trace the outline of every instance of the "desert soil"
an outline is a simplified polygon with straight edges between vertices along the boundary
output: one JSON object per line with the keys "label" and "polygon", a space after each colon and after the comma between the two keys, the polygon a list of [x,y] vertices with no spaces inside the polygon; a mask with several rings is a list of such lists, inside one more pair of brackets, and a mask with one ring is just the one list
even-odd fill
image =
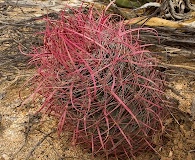
{"label": "desert soil", "polygon": [[[57,120],[55,117],[44,115],[39,113],[35,114],[38,109],[41,102],[37,102],[36,104],[28,103],[23,105],[22,102],[31,94],[30,87],[23,86],[27,79],[31,77],[35,71],[32,67],[28,67],[28,57],[20,53],[18,46],[21,42],[22,37],[21,32],[13,27],[12,22],[16,22],[33,17],[42,15],[52,11],[58,12],[63,6],[66,1],[57,1],[55,4],[48,1],[24,1],[18,1],[21,2],[31,4],[35,4],[37,5],[27,7],[25,6],[10,6],[6,9],[0,9],[0,27],[1,31],[0,36],[0,41],[1,45],[0,50],[0,160],[29,160],[33,160],[37,159],[42,160],[63,160],[67,159],[74,160],[90,160],[91,156],[90,153],[84,152],[80,146],[74,147],[70,145],[69,133],[64,133],[59,137],[56,132]],[[157,153],[151,152],[144,153],[136,158],[139,160],[195,160],[195,72],[183,72],[179,70],[168,70],[167,72],[168,86],[166,91],[167,97],[176,102],[175,109],[171,112],[171,116],[164,122],[165,129],[164,134],[160,139],[154,136],[154,141],[157,145],[156,148]],[[177,54],[177,51],[169,54],[169,58],[162,60],[169,64],[187,66],[195,69],[195,50],[191,50],[191,55],[182,55]],[[78,1],[71,1],[71,4],[78,5]],[[101,157],[96,157],[95,159],[101,159]],[[0,4],[5,1],[0,0]],[[19,93],[21,94],[19,98]]]}

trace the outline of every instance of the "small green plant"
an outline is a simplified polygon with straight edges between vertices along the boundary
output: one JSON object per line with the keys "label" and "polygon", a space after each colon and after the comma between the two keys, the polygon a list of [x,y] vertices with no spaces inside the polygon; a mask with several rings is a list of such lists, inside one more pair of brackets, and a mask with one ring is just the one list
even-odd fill
{"label": "small green plant", "polygon": [[[39,110],[49,114],[53,114],[59,118],[58,131],[59,134],[65,130],[71,131],[73,144],[81,144],[95,155],[101,154],[108,158],[113,156],[120,159],[133,157],[139,153],[154,147],[152,140],[154,134],[161,132],[163,127],[162,121],[167,108],[164,96],[164,80],[162,75],[156,68],[156,59],[152,57],[149,51],[144,48],[148,45],[142,45],[139,37],[141,31],[149,31],[156,34],[155,30],[147,28],[136,28],[132,29],[124,24],[120,16],[110,14],[106,14],[106,10],[109,6],[101,12],[97,11],[92,7],[88,10],[82,7],[75,9],[69,7],[69,12],[63,11],[60,14],[58,20],[45,19],[47,23],[44,33],[44,45],[40,47],[36,47],[30,55],[32,57],[30,63],[35,65],[37,69],[35,76],[31,79],[34,89],[33,97],[35,99],[41,96],[45,99]],[[121,19],[121,22],[115,21],[116,17]]]}

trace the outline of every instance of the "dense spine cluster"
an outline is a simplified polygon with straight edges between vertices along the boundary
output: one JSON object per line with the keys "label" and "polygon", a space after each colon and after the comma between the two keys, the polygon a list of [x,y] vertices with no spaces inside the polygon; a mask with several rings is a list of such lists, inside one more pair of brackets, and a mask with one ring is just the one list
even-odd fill
{"label": "dense spine cluster", "polygon": [[142,45],[139,37],[140,31],[149,31],[157,34],[153,29],[136,28],[132,29],[124,24],[122,20],[119,22],[115,21],[116,15],[106,14],[105,10],[100,13],[92,7],[88,10],[81,6],[77,9],[69,8],[69,13],[65,11],[60,14],[58,20],[45,19],[47,23],[44,33],[44,45],[38,48],[35,48],[30,56],[32,56],[31,63],[37,66],[37,73],[32,79],[33,86],[35,86],[33,95],[40,95],[45,99],[40,110],[57,116],[59,119],[58,129],[59,135],[64,129],[71,131],[73,144],[83,144],[83,146],[91,150],[94,155],[101,154],[108,158],[114,156],[118,158],[131,157],[141,152],[153,147],[152,138],[154,134],[158,133],[162,130],[163,126],[162,122],[166,107],[163,90],[164,86],[164,81],[160,72],[155,69],[156,63],[156,59],[152,57],[149,51],[144,48],[148,45]]}

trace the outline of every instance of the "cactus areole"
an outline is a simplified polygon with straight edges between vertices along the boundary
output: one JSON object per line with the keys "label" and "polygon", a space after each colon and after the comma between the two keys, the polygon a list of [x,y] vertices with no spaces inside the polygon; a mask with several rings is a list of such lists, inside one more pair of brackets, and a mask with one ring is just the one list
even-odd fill
{"label": "cactus areole", "polygon": [[[155,30],[147,28],[133,28],[127,27],[120,16],[106,13],[107,8],[101,12],[92,7],[87,9],[82,6],[77,9],[68,7],[69,12],[64,11],[60,12],[59,19],[55,20],[46,18],[46,28],[43,33],[44,37],[44,42],[43,46],[35,47],[30,55],[31,59],[30,63],[36,66],[37,71],[31,81],[34,87],[33,95],[34,99],[42,97],[44,101],[39,111],[54,115],[59,119],[58,130],[59,134],[67,130],[72,133],[72,140],[73,144],[80,144],[94,155],[101,155],[107,158],[114,157],[120,159],[133,157],[140,153],[154,148],[153,139],[154,135],[162,132],[164,115],[167,107],[164,96],[164,80],[162,75],[159,71],[155,69],[156,63],[156,59],[152,57],[149,51],[145,49],[147,45],[142,43],[140,39],[140,35],[142,31],[148,31],[157,34]],[[121,18],[121,21],[116,21],[116,17]]]}

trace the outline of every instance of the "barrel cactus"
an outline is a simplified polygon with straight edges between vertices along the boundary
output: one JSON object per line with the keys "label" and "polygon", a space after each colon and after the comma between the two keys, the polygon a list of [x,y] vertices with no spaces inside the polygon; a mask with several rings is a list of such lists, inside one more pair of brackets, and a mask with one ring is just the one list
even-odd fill
{"label": "barrel cactus", "polygon": [[39,111],[54,115],[60,120],[57,127],[59,134],[67,130],[71,131],[73,145],[80,144],[94,155],[102,155],[107,158],[114,157],[120,159],[132,157],[142,152],[152,148],[154,149],[153,136],[162,131],[163,125],[163,119],[166,111],[166,107],[163,89],[164,89],[164,79],[161,73],[155,69],[156,65],[156,59],[152,57],[149,51],[145,49],[147,45],[142,43],[140,39],[140,31],[149,31],[157,34],[154,30],[146,28],[131,28],[125,24],[120,16],[106,13],[107,8],[102,11],[98,11],[91,7],[87,9],[82,6],[76,9],[68,6],[68,11],[61,11],[57,20],[46,18],[46,28],[44,31],[44,39],[43,46],[35,47],[30,55],[31,57],[30,63],[36,66],[37,70],[36,74],[32,77],[31,82],[34,89],[32,96],[34,99],[39,98],[43,98],[43,103]]}

